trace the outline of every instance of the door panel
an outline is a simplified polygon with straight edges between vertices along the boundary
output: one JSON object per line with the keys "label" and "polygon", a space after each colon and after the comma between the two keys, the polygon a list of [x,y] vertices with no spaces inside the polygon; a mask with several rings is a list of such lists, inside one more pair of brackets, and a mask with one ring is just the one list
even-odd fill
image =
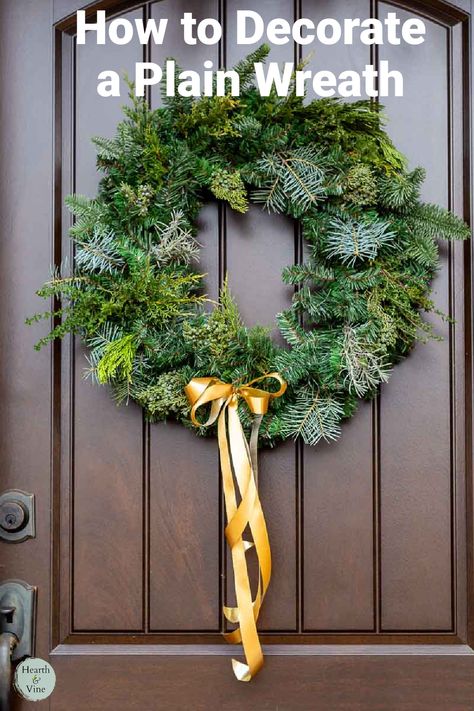
{"label": "door panel", "polygon": [[[237,684],[233,678],[227,684],[224,679],[229,672],[229,658],[209,657],[187,657],[180,659],[178,664],[170,657],[139,658],[125,657],[127,667],[135,666],[137,672],[124,674],[124,658],[110,657],[102,659],[99,672],[96,656],[54,658],[61,670],[62,683],[52,698],[52,709],[64,711],[102,711],[105,688],[111,709],[153,709],[163,707],[177,711],[207,711],[211,708],[233,711],[252,711],[256,708],[266,711],[425,711],[469,711],[473,706],[472,658],[467,657],[431,658],[427,657],[347,656],[337,657],[329,656],[313,656],[267,657],[266,668],[251,684]],[[80,663],[82,675],[78,675],[77,668]]]}
{"label": "door panel", "polygon": [[[274,575],[259,623],[267,650],[265,670],[249,685],[235,685],[228,660],[237,651],[223,644],[221,602],[233,600],[223,533],[223,512],[216,441],[200,439],[172,423],[148,426],[136,405],[116,407],[107,391],[84,380],[85,352],[72,338],[39,355],[31,350],[41,331],[23,328],[23,317],[38,308],[33,292],[47,276],[51,253],[56,264],[71,253],[67,232],[71,220],[61,201],[71,191],[94,195],[98,182],[91,136],[113,134],[124,98],[101,100],[95,92],[97,73],[106,68],[132,73],[134,63],[144,58],[161,63],[171,54],[184,66],[198,68],[205,58],[229,67],[253,48],[235,46],[234,12],[244,6],[236,1],[127,3],[107,1],[101,5],[122,15],[171,18],[165,47],[75,45],[73,23],[63,19],[81,5],[80,0],[4,0],[0,4],[0,74],[10,101],[0,104],[0,155],[9,165],[9,183],[2,186],[2,274],[5,293],[0,313],[0,348],[3,358],[0,438],[5,486],[18,486],[38,493],[38,538],[14,549],[1,543],[5,577],[23,577],[40,586],[37,654],[51,654],[59,682],[49,708],[60,709],[196,708],[373,709],[467,710],[474,704],[473,666],[468,614],[471,604],[472,501],[470,441],[470,245],[443,248],[443,268],[435,283],[435,304],[455,318],[454,324],[435,323],[445,340],[418,346],[374,402],[362,404],[337,443],[310,448],[290,443],[261,453],[260,488],[272,544]],[[468,150],[467,15],[451,5],[428,1],[416,4],[427,20],[428,41],[420,48],[382,46],[377,54],[366,47],[317,47],[310,66],[340,71],[384,59],[405,73],[405,98],[385,100],[391,134],[413,164],[428,168],[424,197],[470,215]],[[199,237],[209,296],[214,299],[226,273],[245,322],[273,325],[276,312],[289,304],[292,292],[281,283],[280,268],[300,258],[302,248],[300,230],[288,220],[252,209],[243,217],[214,204],[205,207],[199,219]],[[359,0],[259,2],[258,10],[265,18],[385,16],[395,5]],[[190,7],[198,15],[226,19],[225,42],[216,47],[185,47],[177,20]],[[291,44],[273,48],[271,60],[290,61],[300,53]],[[31,70],[21,86],[19,56],[25,56]],[[53,16],[57,22],[54,46],[47,46]],[[160,104],[159,92],[153,89],[149,97],[153,107]],[[52,622],[47,614],[51,578]],[[417,12],[396,9],[402,19]],[[21,207],[26,185],[29,205]],[[53,117],[55,145],[49,142]],[[48,81],[53,63],[55,83]]]}
{"label": "door panel", "polygon": [[[149,467],[149,483],[145,506],[149,507],[150,517],[149,579],[150,587],[150,629],[173,632],[220,631],[220,492],[216,450],[211,441],[198,439],[175,424],[160,424],[147,427]],[[205,59],[212,59],[217,65],[218,47],[189,46],[184,43],[179,19],[186,10],[186,0],[165,0],[150,6],[150,14],[157,22],[161,18],[169,18],[168,32],[163,46],[152,46],[151,61],[163,65],[167,58],[173,57],[181,67],[200,67]],[[198,241],[203,245],[199,268],[209,275],[205,285],[210,298],[217,299],[219,287],[219,219],[217,205],[209,205],[204,208],[200,217]],[[205,0],[196,9],[195,15],[198,20],[215,15],[219,10],[216,0]],[[162,105],[159,87],[153,87],[151,93],[151,106]],[[169,471],[173,471],[173,485],[168,485]]]}
{"label": "door panel", "polygon": [[373,521],[374,507],[372,429],[373,405],[364,402],[360,407],[354,420],[344,425],[342,439],[336,455],[331,444],[321,444],[317,454],[306,448],[305,457],[303,502],[304,506],[304,631],[364,631],[371,632],[375,630],[374,580],[374,528]]}
{"label": "door panel", "polygon": [[220,611],[219,598],[219,488],[216,467],[217,453],[209,441],[195,442],[195,434],[174,423],[166,423],[156,427],[151,439],[150,486],[150,622],[152,630],[188,631],[219,630]]}
{"label": "door panel", "polygon": [[[224,233],[224,251],[225,269],[229,276],[229,286],[237,302],[244,322],[252,326],[258,324],[270,327],[275,338],[282,343],[276,328],[275,315],[291,303],[292,289],[281,282],[281,270],[294,262],[297,248],[295,226],[291,220],[267,213],[252,205],[247,215],[239,215],[230,210],[225,210]],[[275,451],[265,452],[259,462],[260,493],[271,540],[273,565],[272,582],[259,621],[260,629],[270,632],[275,630],[293,632],[298,630],[299,607],[297,503],[298,470],[296,447],[289,441]],[[243,7],[239,0],[229,0],[226,5],[226,35],[224,64],[228,67],[233,66],[262,43],[240,46],[235,44],[236,28],[236,12]],[[265,23],[277,16],[292,21],[293,11],[292,5],[284,0],[259,2],[258,11]],[[281,62],[294,60],[293,44],[272,47],[272,60]],[[226,549],[226,595],[231,604],[235,604],[232,569],[229,551]],[[274,583],[282,591],[277,596],[272,589]]]}
{"label": "door panel", "polygon": [[[142,418],[140,409],[132,403],[129,407],[118,408],[108,394],[82,377],[87,363],[83,349],[76,340],[71,366],[75,382],[63,384],[73,388],[71,399],[71,471],[73,491],[73,511],[72,554],[74,575],[72,585],[73,625],[76,630],[138,630],[142,628],[143,490],[143,473]],[[72,191],[94,197],[99,176],[95,169],[96,155],[90,137],[98,135],[111,136],[120,117],[123,99],[104,101],[97,95],[95,77],[105,68],[132,74],[134,63],[142,60],[142,48],[139,43],[116,47],[109,53],[109,47],[89,44],[76,47],[73,97],[76,101],[71,133],[75,148],[72,157]],[[132,20],[141,13],[135,12],[125,16]]]}
{"label": "door panel", "polygon": [[[461,574],[453,563],[452,430],[455,424],[451,391],[455,351],[454,329],[437,320],[437,329],[445,340],[418,346],[411,358],[398,367],[377,403],[363,404],[354,420],[344,426],[340,442],[315,448],[286,445],[263,454],[260,481],[271,533],[276,570],[261,626],[274,643],[294,634],[293,640],[338,639],[342,632],[355,641],[363,635],[383,642],[385,632],[446,633],[446,640],[453,639],[454,574]],[[77,354],[72,366],[75,377],[72,472],[75,527],[72,547],[75,575],[71,590],[76,632],[134,631],[160,640],[160,633],[184,634],[189,642],[204,638],[217,642],[224,624],[219,608],[224,597],[232,604],[233,594],[228,557],[222,535],[223,524],[216,446],[170,424],[145,426],[135,405],[116,409],[106,390],[81,381],[84,358]],[[300,254],[300,234],[290,220],[252,208],[245,217],[211,204],[203,212],[204,265],[209,272],[210,290],[215,295],[225,273],[246,323],[274,324],[275,313],[289,305],[292,291],[281,283],[280,270]],[[379,56],[405,71],[405,98],[386,101],[392,135],[413,163],[427,166],[426,198],[447,205],[452,201],[450,170],[453,130],[450,120],[452,70],[448,48],[450,29],[427,19],[429,40],[419,53],[402,47],[380,47]],[[75,154],[71,189],[93,194],[97,184],[93,150],[85,147],[92,135],[112,132],[119,115],[119,101],[104,102],[96,96],[93,78],[103,66],[125,70],[144,53],[137,45],[111,49],[87,44],[72,57],[75,83],[72,99]],[[186,4],[172,5],[165,0],[142,10],[155,18],[169,17],[172,30],[163,48],[152,48],[151,59],[161,63],[172,54],[182,66],[199,66],[207,56],[230,67],[253,47],[236,47],[234,19],[239,3],[227,3],[225,48],[197,46],[196,52],[182,42],[178,21]],[[319,47],[313,62],[339,70],[348,66],[359,70],[372,59],[369,48],[355,44],[343,57],[334,47]],[[448,298],[455,257],[445,249],[445,267],[435,283],[436,304],[449,314],[455,303]],[[347,3],[306,0],[301,12],[317,21],[329,13],[340,19],[347,15]],[[291,21],[294,9],[283,0],[280,7],[265,3],[259,10],[267,20],[277,12]],[[91,521],[99,520],[104,500],[108,500],[107,529],[99,536]],[[289,44],[275,49],[271,59],[293,60],[293,47]],[[423,108],[429,96],[437,96],[427,129]],[[210,0],[197,15],[218,15],[221,10]],[[369,15],[369,4],[357,1],[353,14]],[[151,91],[152,105],[160,105],[159,89]],[[100,582],[92,600],[89,593],[92,579]],[[380,4],[381,18],[394,7]],[[463,471],[457,471],[457,486],[463,488]],[[120,601],[110,600],[118,588]],[[409,71],[417,58],[417,73]]]}
{"label": "door panel", "polygon": [[51,196],[53,187],[52,162],[52,53],[50,8],[38,12],[34,3],[28,3],[29,15],[24,17],[25,6],[18,3],[0,3],[0,75],[7,98],[0,103],[0,160],[1,168],[0,201],[1,217],[0,226],[0,268],[2,287],[2,305],[0,309],[0,421],[1,489],[18,488],[36,494],[36,538],[19,545],[0,543],[0,579],[17,578],[33,582],[43,591],[38,597],[37,654],[47,657],[51,648],[49,637],[51,603],[49,553],[50,521],[51,407],[50,354],[46,350],[39,354],[32,350],[38,334],[24,326],[24,319],[37,309],[38,300],[31,285],[47,279],[50,271],[52,234]]}
{"label": "door panel", "polygon": [[[452,502],[451,429],[452,329],[437,317],[429,317],[444,342],[432,341],[418,348],[394,373],[381,395],[380,450],[382,585],[382,630],[448,630],[452,628]],[[446,65],[449,39],[447,29],[427,20],[427,40],[416,53],[416,47],[386,46],[380,48],[380,59],[400,68],[405,78],[404,96],[399,99],[389,97],[385,102],[390,120],[389,130],[398,147],[410,158],[410,166],[423,165],[428,173],[423,192],[424,199],[446,206],[450,205],[449,156],[451,137],[449,126],[449,79]],[[444,243],[441,248],[444,267],[434,284],[434,302],[443,313],[450,313],[449,283],[453,257]],[[383,19],[392,8],[381,3],[379,16]],[[399,11],[401,22],[410,16],[408,12]],[[429,106],[429,122],[422,109]],[[411,71],[416,60],[417,72]]]}
{"label": "door panel", "polygon": [[[306,632],[339,632],[349,631],[372,632],[377,630],[375,585],[377,577],[377,542],[374,515],[374,499],[376,492],[374,477],[374,430],[376,419],[376,410],[373,404],[364,403],[359,406],[358,415],[342,427],[344,435],[335,448],[326,444],[316,447],[303,446],[303,458],[301,507],[302,511],[303,607],[302,629]],[[359,43],[351,45],[318,45],[308,66],[314,70],[327,67],[336,74],[346,69],[360,72],[371,59],[370,48]],[[342,22],[345,17],[371,17],[369,0],[357,0],[351,3],[351,13],[347,9],[347,2],[327,0],[303,0],[301,14],[317,22],[327,17],[333,17]],[[311,88],[309,98],[315,97]]]}

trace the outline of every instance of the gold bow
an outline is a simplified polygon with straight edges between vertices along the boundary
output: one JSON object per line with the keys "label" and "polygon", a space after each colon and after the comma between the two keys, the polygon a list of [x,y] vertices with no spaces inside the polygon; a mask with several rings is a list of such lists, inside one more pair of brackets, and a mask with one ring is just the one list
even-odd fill
{"label": "gold bow", "polygon": [[[272,399],[280,397],[285,392],[287,384],[278,373],[273,372],[241,385],[227,384],[213,377],[193,378],[184,389],[191,406],[191,420],[197,426],[209,426],[218,420],[218,441],[227,520],[225,534],[232,556],[237,607],[222,607],[227,621],[239,625],[236,629],[224,635],[228,643],[242,643],[247,664],[232,659],[233,670],[238,680],[249,681],[263,667],[263,655],[256,626],[258,615],[270,581],[271,573],[271,553],[266,525],[257,489],[257,452],[259,427]],[[253,600],[246,559],[246,551],[254,546],[257,554],[259,572],[256,596]],[[238,412],[239,397],[244,399],[254,417],[249,445],[246,440]],[[251,386],[268,378],[276,379],[280,384],[278,392],[269,392]],[[199,422],[196,416],[197,410],[210,402],[210,415],[204,423]],[[243,534],[248,524],[253,542],[243,540]],[[240,503],[237,503],[237,495],[232,471],[234,472],[240,495]],[[229,424],[226,429],[226,416]]]}

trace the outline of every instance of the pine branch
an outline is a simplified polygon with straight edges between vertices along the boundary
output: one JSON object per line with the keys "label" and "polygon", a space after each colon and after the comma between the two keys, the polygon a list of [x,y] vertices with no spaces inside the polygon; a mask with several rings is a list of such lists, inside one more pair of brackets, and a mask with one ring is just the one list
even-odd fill
{"label": "pine branch", "polygon": [[375,390],[380,383],[388,381],[390,370],[385,354],[381,348],[367,340],[365,331],[368,329],[362,327],[345,326],[342,346],[343,366],[341,371],[344,377],[344,382],[347,387],[358,396],[363,397]]}
{"label": "pine branch", "polygon": [[240,82],[240,90],[241,94],[249,90],[253,85],[255,77],[255,63],[260,63],[265,61],[270,51],[270,46],[263,44],[256,49],[256,50],[240,61],[234,66],[234,71],[236,71],[239,76]]}
{"label": "pine branch", "polygon": [[284,283],[294,285],[298,285],[307,282],[323,284],[336,280],[335,270],[324,265],[316,264],[313,259],[302,264],[292,265],[283,269],[282,276]]}
{"label": "pine branch", "polygon": [[330,222],[330,229],[326,237],[326,252],[329,258],[337,257],[344,264],[354,266],[358,260],[368,260],[375,259],[381,247],[392,244],[395,236],[388,222],[375,219],[368,221],[346,221],[336,218]]}
{"label": "pine branch", "polygon": [[425,235],[429,235],[436,239],[455,240],[460,240],[469,239],[471,235],[471,230],[462,219],[458,217],[451,212],[437,205],[422,203],[410,214],[408,219],[414,231],[419,230]]}
{"label": "pine branch", "polygon": [[299,324],[295,314],[291,311],[287,310],[276,315],[276,317],[279,327],[281,333],[287,342],[291,345],[296,346],[300,345],[305,341],[306,335],[303,328]]}
{"label": "pine branch", "polygon": [[327,170],[332,166],[332,162],[321,152],[310,146],[305,146],[286,153],[270,155],[256,161],[255,168],[252,178],[260,188],[252,192],[252,198],[255,202],[263,204],[268,211],[283,212],[287,209],[288,205],[292,205],[295,211],[304,212],[326,196],[325,178]]}
{"label": "pine branch", "polygon": [[426,171],[419,167],[410,173],[402,172],[380,178],[379,183],[379,202],[389,210],[400,211],[411,208],[415,205],[419,198],[421,185],[425,179]]}
{"label": "pine branch", "polygon": [[115,234],[112,232],[105,234],[95,232],[89,241],[85,242],[76,237],[75,242],[77,246],[75,257],[75,264],[79,271],[83,273],[105,273],[114,274],[124,269],[125,263],[116,247],[117,241]]}
{"label": "pine branch", "polygon": [[295,402],[283,412],[281,419],[281,431],[283,436],[296,438],[301,436],[306,445],[316,445],[321,439],[328,441],[337,439],[340,434],[340,423],[344,410],[340,403],[332,397],[323,397],[316,388],[309,386],[298,389]]}

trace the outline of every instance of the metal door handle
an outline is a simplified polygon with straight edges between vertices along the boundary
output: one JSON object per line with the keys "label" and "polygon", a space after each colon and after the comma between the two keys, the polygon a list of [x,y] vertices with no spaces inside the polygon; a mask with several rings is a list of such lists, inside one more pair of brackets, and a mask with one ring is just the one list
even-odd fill
{"label": "metal door handle", "polygon": [[36,589],[21,580],[8,580],[0,583],[0,711],[10,711],[10,693],[12,678],[12,661],[16,661],[32,655],[34,647],[35,615],[36,605]]}
{"label": "metal door handle", "polygon": [[9,711],[10,707],[10,693],[12,677],[12,655],[18,643],[18,639],[16,635],[10,632],[4,632],[0,634],[0,711]]}

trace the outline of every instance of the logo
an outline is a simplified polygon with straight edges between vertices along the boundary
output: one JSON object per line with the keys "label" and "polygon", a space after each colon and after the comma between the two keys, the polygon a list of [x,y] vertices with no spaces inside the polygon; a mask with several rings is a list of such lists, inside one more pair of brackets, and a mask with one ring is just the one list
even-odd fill
{"label": "logo", "polygon": [[29,701],[36,701],[43,700],[49,697],[55,688],[56,676],[53,667],[45,660],[38,658],[27,658],[18,664],[16,668],[13,684],[16,691],[23,698]]}

